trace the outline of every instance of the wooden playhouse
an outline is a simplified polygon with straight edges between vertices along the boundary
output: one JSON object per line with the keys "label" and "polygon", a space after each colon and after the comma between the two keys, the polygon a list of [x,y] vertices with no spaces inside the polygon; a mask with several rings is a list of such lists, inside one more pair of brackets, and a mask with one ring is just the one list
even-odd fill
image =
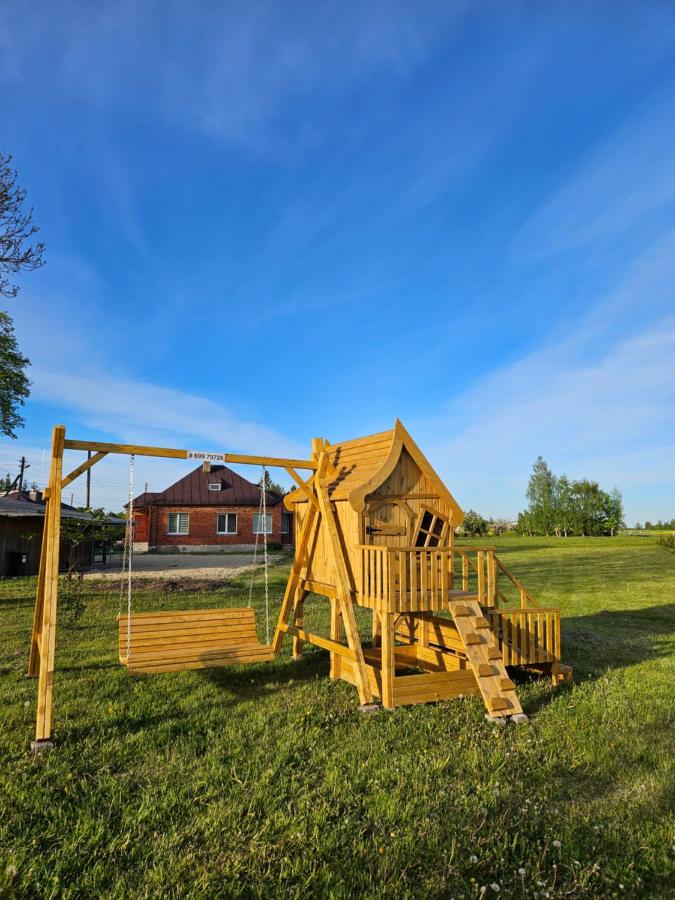
{"label": "wooden playhouse", "polygon": [[[560,661],[560,615],[558,609],[542,609],[488,546],[456,546],[454,536],[464,517],[461,508],[399,420],[390,431],[332,445],[325,441],[315,441],[314,453],[321,462],[312,479],[284,498],[288,509],[294,512],[297,554],[293,602],[282,608],[276,640],[277,650],[282,634],[294,635],[294,655],[300,654],[305,639],[331,651],[331,677],[343,679],[358,686],[362,704],[378,697],[385,708],[481,693],[490,718],[519,717],[523,714],[508,667],[521,667],[549,675],[555,682],[572,674]],[[302,604],[310,592],[328,597],[333,607],[329,640],[302,630]],[[372,638],[368,647],[360,640],[350,601],[372,611]],[[517,608],[506,605],[515,593]]]}

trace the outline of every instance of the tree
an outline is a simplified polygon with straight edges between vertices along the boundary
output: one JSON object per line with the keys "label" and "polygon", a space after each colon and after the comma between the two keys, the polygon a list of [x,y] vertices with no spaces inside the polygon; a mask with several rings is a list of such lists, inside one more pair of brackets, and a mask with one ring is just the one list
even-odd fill
{"label": "tree", "polygon": [[20,353],[14,334],[12,320],[6,312],[0,312],[0,433],[9,437],[16,438],[15,430],[23,426],[24,421],[18,410],[24,403],[29,394],[30,383],[25,373],[25,369],[31,362]]}
{"label": "tree", "polygon": [[610,536],[614,536],[620,528],[625,527],[623,519],[623,501],[621,493],[616,486],[608,494],[604,493],[603,504],[605,520],[605,526],[609,532]]}
{"label": "tree", "polygon": [[[264,479],[265,477],[265,490],[273,492],[283,496],[288,493],[288,489],[282,486],[280,483],[273,481],[267,469],[265,469]],[[257,482],[259,487],[263,487],[263,475]]]}
{"label": "tree", "polygon": [[578,534],[585,536],[602,535],[604,527],[604,499],[606,495],[600,488],[597,482],[586,479],[571,482],[572,501],[574,512],[574,531]]}
{"label": "tree", "polygon": [[533,466],[526,494],[529,501],[529,510],[533,525],[536,530],[548,536],[553,529],[555,477],[549,468],[543,457],[539,456]]}
{"label": "tree", "polygon": [[[39,230],[32,220],[32,209],[25,211],[23,207],[27,190],[17,184],[18,174],[11,166],[12,156],[0,153],[0,296],[15,298],[20,287],[13,283],[13,277],[23,272],[37,269],[43,265],[44,243],[31,241]],[[18,411],[29,394],[30,383],[24,371],[31,362],[19,352],[14,333],[12,320],[7,312],[0,312],[0,434],[15,438],[15,430],[23,426],[24,422]]]}
{"label": "tree", "polygon": [[473,510],[469,510],[465,515],[462,527],[465,534],[473,536],[482,535],[487,532],[488,524],[486,520],[479,514]]}
{"label": "tree", "polygon": [[574,525],[574,510],[571,486],[570,482],[565,474],[554,479],[553,494],[553,528],[557,536],[562,536],[567,537],[573,529]]}
{"label": "tree", "polygon": [[16,297],[19,289],[7,276],[14,276],[24,271],[34,270],[44,265],[43,254],[45,248],[43,242],[32,243],[31,239],[40,229],[33,223],[32,210],[24,211],[23,206],[27,190],[17,184],[18,174],[11,166],[12,156],[0,153],[0,295],[10,298]]}
{"label": "tree", "polygon": [[77,624],[85,609],[84,573],[78,567],[77,551],[87,541],[106,542],[121,537],[123,530],[121,526],[106,524],[106,512],[102,508],[94,509],[80,508],[80,511],[88,513],[89,518],[62,518],[60,531],[62,544],[68,548],[68,571],[60,593],[60,601],[69,624]]}

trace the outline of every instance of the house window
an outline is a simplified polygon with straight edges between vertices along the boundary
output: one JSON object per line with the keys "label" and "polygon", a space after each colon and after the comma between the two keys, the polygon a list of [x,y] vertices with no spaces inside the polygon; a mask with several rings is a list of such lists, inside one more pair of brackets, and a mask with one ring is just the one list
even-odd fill
{"label": "house window", "polygon": [[447,534],[448,524],[447,520],[435,510],[423,507],[420,514],[415,533],[414,542],[414,546],[419,547],[437,547],[444,543]]}
{"label": "house window", "polygon": [[268,514],[264,515],[255,513],[253,516],[253,534],[272,534],[272,515]]}
{"label": "house window", "polygon": [[234,513],[223,513],[217,515],[217,534],[237,534],[237,515]]}
{"label": "house window", "polygon": [[221,483],[217,482],[219,483],[209,483],[208,486],[208,490],[211,491],[220,491],[221,489]]}
{"label": "house window", "polygon": [[189,513],[170,513],[168,520],[168,534],[185,535],[189,533]]}
{"label": "house window", "polygon": [[292,513],[281,513],[281,534],[289,534],[291,530]]}

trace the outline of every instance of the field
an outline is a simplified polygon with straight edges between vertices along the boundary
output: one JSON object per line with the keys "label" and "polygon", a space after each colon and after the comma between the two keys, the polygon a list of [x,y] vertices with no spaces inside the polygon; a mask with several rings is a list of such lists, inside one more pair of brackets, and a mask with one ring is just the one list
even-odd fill
{"label": "field", "polygon": [[[675,554],[646,537],[587,539],[500,538],[493,541],[505,562],[544,606],[560,605],[563,613],[563,660],[574,667],[575,683],[555,689],[541,680],[518,687],[529,723],[500,729],[486,723],[480,699],[459,700],[365,716],[358,712],[356,692],[346,684],[329,682],[327,654],[309,647],[300,663],[291,662],[289,643],[275,664],[132,679],[115,661],[118,589],[108,583],[87,582],[87,610],[77,625],[60,624],[55,697],[56,749],[33,760],[27,751],[33,730],[36,683],[24,677],[32,616],[33,579],[0,583],[0,896],[183,896],[560,897],[673,896],[673,743]],[[149,581],[139,585],[134,602],[136,610],[247,604],[249,578],[243,575],[228,588],[206,582],[165,594]],[[288,569],[278,565],[271,574],[275,612]],[[327,606],[318,600],[311,607],[311,627],[327,622]],[[259,580],[253,594],[261,622],[262,596]]]}

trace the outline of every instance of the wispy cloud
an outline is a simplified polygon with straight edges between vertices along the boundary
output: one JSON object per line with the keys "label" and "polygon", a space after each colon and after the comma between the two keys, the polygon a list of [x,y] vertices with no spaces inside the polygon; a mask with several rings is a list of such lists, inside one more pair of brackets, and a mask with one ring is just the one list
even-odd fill
{"label": "wispy cloud", "polygon": [[267,427],[238,418],[220,403],[182,391],[136,380],[110,376],[94,371],[71,374],[38,366],[32,370],[33,398],[40,402],[58,406],[72,414],[80,422],[91,428],[113,434],[117,437],[145,435],[144,443],[155,443],[159,438],[179,440],[178,446],[184,446],[186,440],[206,441],[217,450],[241,451],[296,456],[307,452],[307,448]]}
{"label": "wispy cloud", "polygon": [[530,260],[583,248],[602,249],[621,238],[633,229],[645,226],[648,218],[672,206],[675,201],[675,154],[671,151],[675,140],[675,102],[671,93],[656,98],[636,116],[621,126],[595,150],[554,194],[533,213],[514,239],[514,252],[519,259]]}
{"label": "wispy cloud", "polygon": [[21,55],[48,56],[52,74],[66,96],[75,89],[80,97],[88,95],[92,102],[114,103],[117,97],[128,103],[131,88],[137,102],[150,101],[174,122],[204,130],[232,144],[263,149],[273,136],[277,153],[285,146],[285,132],[278,128],[280,116],[287,116],[286,129],[292,124],[295,146],[316,142],[316,123],[295,118],[295,106],[310,94],[333,98],[382,72],[401,78],[425,61],[466,4],[461,0],[447,4],[377,1],[366,4],[303,3],[203,4],[197,16],[193,5],[182,1],[141,4],[124,1],[114,4],[61,3],[37,18],[19,7],[5,11],[5,27],[0,26],[0,46],[16,47],[0,64],[0,71],[18,80],[22,79]]}

